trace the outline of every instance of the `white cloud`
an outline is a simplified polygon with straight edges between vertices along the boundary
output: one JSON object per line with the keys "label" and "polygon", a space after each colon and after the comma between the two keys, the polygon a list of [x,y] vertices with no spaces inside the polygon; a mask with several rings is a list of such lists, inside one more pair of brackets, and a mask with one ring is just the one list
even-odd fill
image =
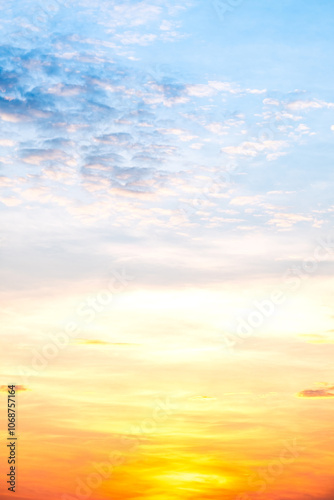
{"label": "white cloud", "polygon": [[0,118],[4,121],[13,123],[17,123],[28,120],[26,116],[15,113],[0,112]]}
{"label": "white cloud", "polygon": [[256,196],[240,196],[233,198],[230,202],[231,205],[243,206],[246,205],[259,205],[260,202],[262,202],[262,197],[258,195],[254,195]]}
{"label": "white cloud", "polygon": [[268,221],[268,225],[273,225],[277,227],[278,228],[284,229],[288,229],[295,225],[296,223],[301,222],[309,222],[313,221],[313,218],[311,217],[306,216],[298,214],[288,213],[276,213],[273,218]]}
{"label": "white cloud", "polygon": [[178,136],[181,141],[187,142],[192,140],[196,138],[196,136],[192,135],[187,131],[185,130],[179,129],[173,128],[175,129],[159,129],[159,133],[160,132],[167,135],[174,135]]}
{"label": "white cloud", "polygon": [[251,157],[255,157],[264,152],[268,152],[269,160],[271,152],[278,152],[279,150],[287,145],[286,141],[265,140],[261,142],[247,141],[238,146],[228,146],[221,149],[221,151],[231,155],[238,155]]}
{"label": "white cloud", "polygon": [[24,155],[23,160],[26,163],[34,165],[39,165],[44,162],[49,161],[55,161],[60,162],[69,166],[76,166],[76,161],[64,152],[60,150],[52,149],[47,149],[45,150],[35,150],[29,151]]}
{"label": "white cloud", "polygon": [[160,30],[167,31],[171,29],[172,29],[172,24],[168,21],[164,20],[164,22],[163,20],[160,26]]}
{"label": "white cloud", "polygon": [[130,4],[126,3],[118,4],[114,5],[113,10],[110,12],[109,1],[107,5],[109,19],[110,18],[109,24],[113,29],[115,25],[120,26],[139,26],[148,24],[157,20],[161,14],[162,8],[156,5],[151,4],[144,1]]}
{"label": "white cloud", "polygon": [[75,96],[84,91],[84,87],[77,85],[66,85],[59,83],[48,89],[47,93],[59,96],[66,97],[67,97]]}
{"label": "white cloud", "polygon": [[278,106],[280,105],[280,102],[276,99],[269,98],[265,98],[263,101],[263,104],[267,105],[271,105]]}
{"label": "white cloud", "polygon": [[205,126],[205,128],[212,132],[213,133],[219,135],[225,135],[228,133],[229,127],[226,126],[221,123],[216,122]]}
{"label": "white cloud", "polygon": [[317,100],[297,100],[289,103],[285,105],[285,107],[291,110],[296,111],[301,111],[315,109],[333,109],[334,107],[334,103],[331,103],[319,100],[315,99]]}
{"label": "white cloud", "polygon": [[5,147],[11,147],[15,146],[16,142],[12,140],[8,139],[0,139],[0,146]]}
{"label": "white cloud", "polygon": [[14,207],[19,205],[23,202],[18,198],[13,196],[9,197],[1,197],[0,199],[1,203],[2,203],[9,207]]}
{"label": "white cloud", "polygon": [[212,95],[216,92],[210,86],[203,84],[196,84],[192,85],[187,85],[187,92],[189,96],[202,97],[207,97]]}
{"label": "white cloud", "polygon": [[145,46],[153,42],[157,37],[157,35],[153,34],[142,34],[128,31],[121,34],[116,34],[115,37],[116,38],[124,45],[136,45]]}

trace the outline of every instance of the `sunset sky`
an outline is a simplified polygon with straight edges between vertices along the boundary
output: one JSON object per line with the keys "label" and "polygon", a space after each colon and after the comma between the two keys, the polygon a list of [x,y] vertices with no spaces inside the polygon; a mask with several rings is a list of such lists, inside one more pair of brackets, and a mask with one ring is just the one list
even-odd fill
{"label": "sunset sky", "polygon": [[[7,0],[1,11],[0,90],[1,325],[0,346],[0,497],[5,500],[317,500],[333,500],[334,320],[333,295],[334,249],[334,178],[333,1],[281,0],[273,3],[263,0],[70,0]],[[7,384],[17,384],[17,493],[7,490]]]}

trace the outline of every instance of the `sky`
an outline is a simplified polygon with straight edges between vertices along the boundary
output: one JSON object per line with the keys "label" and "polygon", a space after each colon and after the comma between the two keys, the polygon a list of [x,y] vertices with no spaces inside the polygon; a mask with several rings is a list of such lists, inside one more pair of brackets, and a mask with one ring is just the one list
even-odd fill
{"label": "sky", "polygon": [[334,496],[332,415],[334,392],[334,315],[332,297],[334,263],[333,198],[334,71],[332,62],[334,5],[330,0],[310,1],[218,0],[66,1],[7,0],[0,19],[0,169],[1,251],[0,418],[0,489],[3,500],[14,497],[7,489],[7,385],[17,385],[17,500],[332,500]]}

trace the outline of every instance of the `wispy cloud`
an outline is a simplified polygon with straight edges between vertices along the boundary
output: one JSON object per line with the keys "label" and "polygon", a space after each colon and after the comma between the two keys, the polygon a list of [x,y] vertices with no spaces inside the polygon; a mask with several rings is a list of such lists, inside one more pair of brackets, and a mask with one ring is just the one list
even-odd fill
{"label": "wispy cloud", "polygon": [[127,347],[137,346],[141,344],[131,343],[122,343],[112,342],[95,339],[78,339],[74,342],[79,345],[89,345],[106,346]]}
{"label": "wispy cloud", "polygon": [[[15,387],[15,391],[18,392],[22,392],[30,390],[28,387],[21,385],[16,385]],[[0,388],[0,392],[7,393],[8,393],[8,386],[6,385],[1,385]]]}
{"label": "wispy cloud", "polygon": [[286,108],[293,111],[308,111],[314,109],[333,109],[334,107],[334,103],[324,101],[316,99],[312,100],[298,100],[290,102],[284,106],[286,107]]}

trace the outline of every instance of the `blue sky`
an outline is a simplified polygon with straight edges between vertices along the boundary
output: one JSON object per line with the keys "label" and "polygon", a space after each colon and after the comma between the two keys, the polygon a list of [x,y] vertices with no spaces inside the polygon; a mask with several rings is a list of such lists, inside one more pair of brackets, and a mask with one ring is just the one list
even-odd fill
{"label": "blue sky", "polygon": [[[99,2],[93,5],[83,2],[51,2],[45,6],[36,2],[9,3],[1,22],[3,29],[0,114],[1,118],[1,165],[2,209],[7,213],[2,243],[4,258],[13,275],[9,283],[32,283],[73,274],[74,279],[103,273],[106,263],[130,259],[138,269],[152,265],[147,248],[161,247],[161,255],[177,254],[175,263],[163,257],[155,262],[154,280],[164,286],[165,280],[209,283],[229,276],[239,280],[238,270],[250,278],[258,272],[280,275],[298,255],[301,259],[332,224],[332,168],[333,110],[330,18],[334,7],[328,2],[282,2],[269,4],[245,1],[229,3],[225,16],[221,16],[223,2]],[[242,242],[250,240],[265,254],[263,263],[242,252]],[[12,230],[19,227],[24,239]]]}

